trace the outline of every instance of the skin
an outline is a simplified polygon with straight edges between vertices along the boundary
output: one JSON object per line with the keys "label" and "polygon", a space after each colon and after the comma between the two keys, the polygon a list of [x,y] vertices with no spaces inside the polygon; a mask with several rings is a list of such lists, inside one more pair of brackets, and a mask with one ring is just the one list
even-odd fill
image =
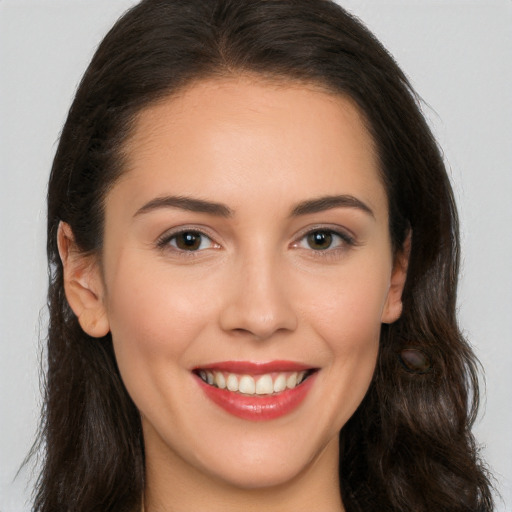
{"label": "skin", "polygon": [[[387,201],[370,135],[352,101],[309,86],[289,83],[271,84],[247,77],[202,82],[141,112],[127,147],[127,170],[106,196],[104,243],[101,256],[84,256],[74,250],[72,231],[62,223],[58,242],[65,270],[66,294],[85,331],[96,337],[111,331],[120,371],[127,389],[141,413],[147,463],[146,511],[235,510],[343,511],[338,482],[338,433],[363,399],[371,380],[377,357],[381,322],[391,323],[400,316],[407,257],[404,250],[393,256],[389,235]],[[210,363],[229,360],[256,361],[288,360],[319,368],[309,394],[297,409],[277,419],[255,422],[232,416],[205,397],[190,370]],[[225,205],[232,213],[225,216],[168,206],[143,209],[150,201],[169,195],[196,198]],[[368,208],[341,205],[292,216],[297,204],[332,195],[352,196]],[[181,228],[204,232],[198,251],[180,250],[171,236]],[[306,234],[319,230],[339,232],[325,250],[311,245]]]}

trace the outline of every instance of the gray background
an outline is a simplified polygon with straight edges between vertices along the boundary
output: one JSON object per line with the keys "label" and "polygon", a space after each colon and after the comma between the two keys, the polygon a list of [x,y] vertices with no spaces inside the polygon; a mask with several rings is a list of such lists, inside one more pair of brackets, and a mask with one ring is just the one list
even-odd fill
{"label": "gray background", "polygon": [[[424,101],[424,110],[444,150],[460,208],[463,244],[463,269],[459,300],[461,325],[474,346],[486,372],[486,390],[480,417],[474,429],[484,454],[495,473],[503,499],[498,504],[498,511],[512,510],[512,373],[512,273],[510,259],[512,252],[512,171],[512,0],[375,0],[371,1],[341,0],[342,4],[365,21],[399,61]],[[123,0],[0,0],[0,417],[0,512],[29,511],[30,471],[24,469],[15,481],[15,475],[35,436],[40,400],[38,377],[38,340],[45,332],[45,203],[46,183],[58,135],[77,84],[95,48],[111,24],[133,1]]]}

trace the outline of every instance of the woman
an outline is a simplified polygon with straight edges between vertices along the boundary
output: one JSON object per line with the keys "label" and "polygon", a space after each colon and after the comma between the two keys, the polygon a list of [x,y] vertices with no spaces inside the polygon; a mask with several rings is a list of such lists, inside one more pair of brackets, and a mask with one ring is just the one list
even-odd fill
{"label": "woman", "polygon": [[127,13],[104,39],[84,77],[63,130],[49,183],[48,250],[51,270],[47,389],[44,424],[46,455],[35,510],[315,510],[413,510],[492,511],[489,484],[477,458],[470,430],[478,398],[474,356],[457,329],[455,314],[458,244],[456,211],[442,159],[403,73],[372,35],[339,7],[328,1],[144,1]]}

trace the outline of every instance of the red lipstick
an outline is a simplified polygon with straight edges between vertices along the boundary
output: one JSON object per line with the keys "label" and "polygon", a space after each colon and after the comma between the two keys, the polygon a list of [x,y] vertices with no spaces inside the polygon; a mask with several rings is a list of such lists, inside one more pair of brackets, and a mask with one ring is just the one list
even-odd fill
{"label": "red lipstick", "polygon": [[209,364],[196,369],[227,371],[228,372],[242,374],[259,375],[274,372],[288,372],[310,370],[314,369],[310,366],[290,361],[278,361],[260,362],[238,361],[227,361]]}
{"label": "red lipstick", "polygon": [[[240,418],[253,421],[263,421],[275,419],[285,415],[296,409],[305,399],[313,384],[316,376],[315,369],[310,366],[288,361],[275,361],[258,363],[242,361],[227,361],[206,365],[195,369],[194,373],[198,384],[209,399],[229,413]],[[239,375],[247,375],[255,377],[267,374],[273,374],[309,371],[312,372],[299,384],[292,388],[287,388],[281,391],[263,395],[253,394],[243,394],[239,392],[220,388],[204,381],[198,374],[202,371],[223,372]]]}

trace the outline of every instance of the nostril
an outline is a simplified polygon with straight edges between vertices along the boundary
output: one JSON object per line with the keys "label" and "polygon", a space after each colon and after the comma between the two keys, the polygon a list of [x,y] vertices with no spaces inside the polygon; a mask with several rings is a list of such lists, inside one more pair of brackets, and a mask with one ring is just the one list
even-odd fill
{"label": "nostril", "polygon": [[260,328],[256,329],[256,328],[251,329],[239,328],[232,329],[231,331],[234,335],[239,337],[244,338],[260,341],[264,341],[269,339],[275,336],[279,333],[284,333],[288,331],[288,329],[280,328],[276,329],[272,327],[271,328],[265,329]]}
{"label": "nostril", "polygon": [[[282,334],[294,331],[297,327],[298,322],[295,313],[289,305],[285,303],[258,307],[258,304],[252,304],[248,301],[242,301],[233,304],[229,307],[224,309],[220,316],[220,325],[223,330],[241,338],[265,341],[278,333]],[[270,307],[273,307],[272,311],[268,311]],[[260,311],[265,307],[266,311]]]}

